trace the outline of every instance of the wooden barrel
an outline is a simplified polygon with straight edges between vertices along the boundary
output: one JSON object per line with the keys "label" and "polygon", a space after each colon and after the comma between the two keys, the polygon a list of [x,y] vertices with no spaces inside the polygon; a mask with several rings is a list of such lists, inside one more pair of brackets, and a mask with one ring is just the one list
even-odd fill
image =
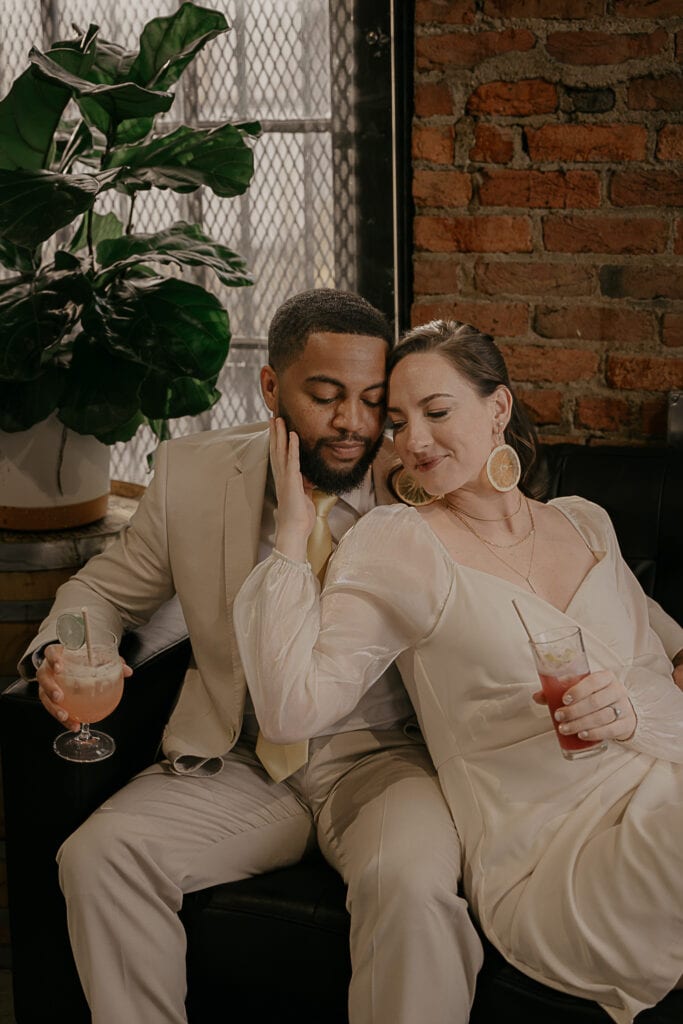
{"label": "wooden barrel", "polygon": [[115,493],[115,485],[110,496],[106,516],[95,523],[78,528],[31,533],[20,531],[0,530],[0,687],[17,677],[16,665],[49,610],[58,587],[83,566],[88,559],[105,548],[128,521],[137,506],[136,498]]}

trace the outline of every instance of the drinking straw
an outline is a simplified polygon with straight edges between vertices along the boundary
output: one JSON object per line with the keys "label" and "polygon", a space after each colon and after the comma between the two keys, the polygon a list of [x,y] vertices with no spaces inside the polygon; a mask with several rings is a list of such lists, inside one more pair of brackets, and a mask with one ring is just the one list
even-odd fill
{"label": "drinking straw", "polygon": [[533,637],[529,628],[517,603],[516,599],[512,598],[512,603],[519,618],[525,630],[530,641],[533,643]]}
{"label": "drinking straw", "polygon": [[81,610],[83,618],[85,635],[85,641],[87,652],[87,656],[89,665],[93,665],[93,656],[91,636],[90,626],[87,608],[83,607]]}

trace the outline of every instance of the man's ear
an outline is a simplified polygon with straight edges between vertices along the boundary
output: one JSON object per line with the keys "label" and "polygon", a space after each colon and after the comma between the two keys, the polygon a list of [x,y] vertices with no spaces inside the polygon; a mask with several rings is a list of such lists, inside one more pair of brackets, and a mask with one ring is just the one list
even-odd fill
{"label": "man's ear", "polygon": [[271,413],[276,416],[279,415],[278,406],[279,383],[275,370],[269,365],[264,365],[260,371],[260,382],[261,390],[266,406]]}

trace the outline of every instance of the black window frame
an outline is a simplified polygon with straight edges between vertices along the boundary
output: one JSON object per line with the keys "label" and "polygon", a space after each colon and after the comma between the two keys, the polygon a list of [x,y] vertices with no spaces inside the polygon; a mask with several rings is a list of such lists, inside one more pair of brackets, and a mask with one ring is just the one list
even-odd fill
{"label": "black window frame", "polygon": [[412,298],[412,225],[413,219],[411,147],[411,130],[413,111],[414,0],[356,0],[354,7],[355,34],[354,39],[357,72],[355,104],[358,202],[356,211],[358,248],[357,291],[391,317],[399,333],[409,327]]}

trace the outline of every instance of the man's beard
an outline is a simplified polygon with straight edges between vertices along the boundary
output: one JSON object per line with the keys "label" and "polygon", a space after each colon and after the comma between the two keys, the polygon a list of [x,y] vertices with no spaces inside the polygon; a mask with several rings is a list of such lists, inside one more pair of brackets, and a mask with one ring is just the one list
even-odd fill
{"label": "man's beard", "polygon": [[[288,431],[295,431],[299,437],[300,466],[302,474],[317,488],[327,493],[340,495],[353,490],[361,484],[383,441],[382,433],[374,442],[369,438],[353,433],[344,433],[319,439],[312,445],[307,444],[303,439],[295,424],[281,405],[278,414],[283,418]],[[364,444],[365,451],[350,469],[338,470],[330,468],[323,458],[322,452],[325,444],[349,441]]]}

